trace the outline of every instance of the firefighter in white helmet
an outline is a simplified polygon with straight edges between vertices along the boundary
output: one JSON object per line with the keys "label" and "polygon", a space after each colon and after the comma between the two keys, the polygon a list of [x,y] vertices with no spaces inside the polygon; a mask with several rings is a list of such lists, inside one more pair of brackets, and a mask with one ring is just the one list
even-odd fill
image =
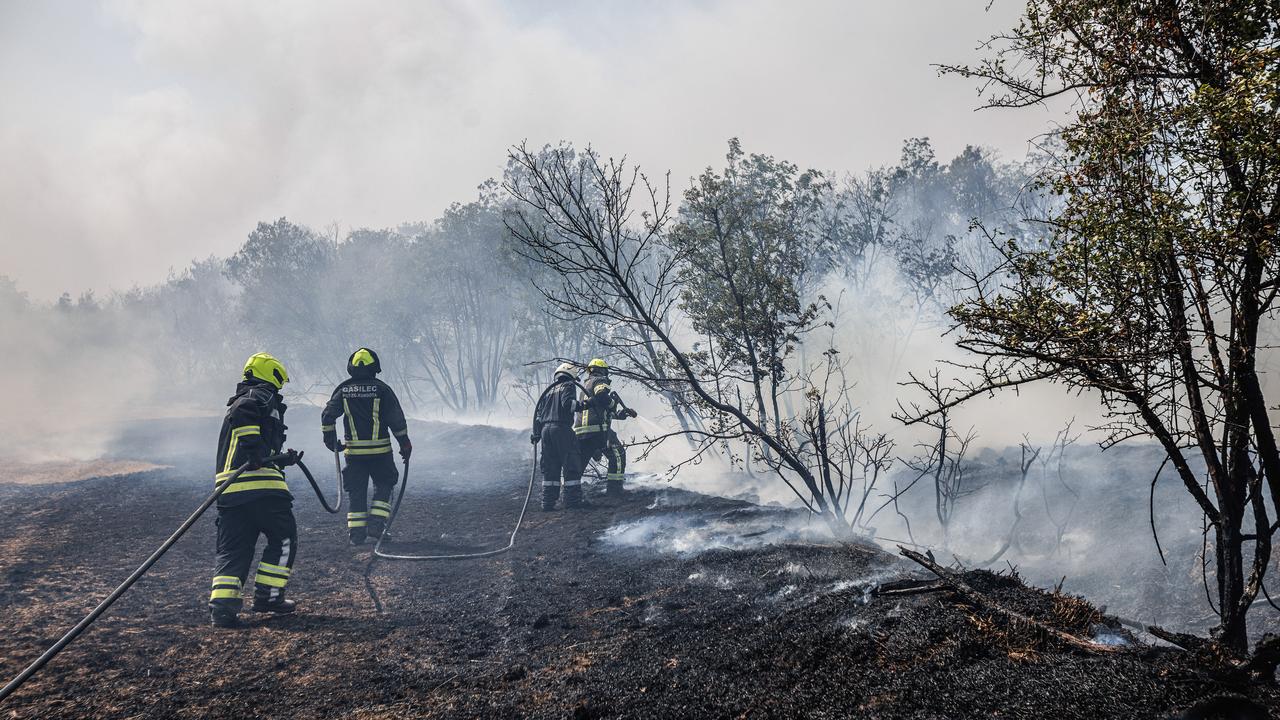
{"label": "firefighter in white helmet", "polygon": [[564,363],[556,369],[553,382],[543,393],[536,406],[531,437],[531,443],[540,444],[540,465],[542,488],[542,511],[554,510],[563,485],[565,508],[585,508],[581,484],[581,463],[577,439],[573,431],[574,414],[581,407],[577,399],[577,367],[571,363]]}

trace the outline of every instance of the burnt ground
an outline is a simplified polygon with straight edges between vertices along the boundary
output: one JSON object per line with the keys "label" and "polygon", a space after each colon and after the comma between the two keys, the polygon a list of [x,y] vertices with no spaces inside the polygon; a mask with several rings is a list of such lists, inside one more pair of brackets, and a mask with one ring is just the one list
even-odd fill
{"label": "burnt ground", "polygon": [[[493,558],[454,563],[370,563],[370,550],[347,547],[342,519],[324,514],[301,479],[291,475],[300,527],[299,558],[290,587],[302,610],[290,617],[250,617],[242,629],[209,628],[205,609],[214,539],[212,512],[96,625],[0,708],[5,717],[580,717],[1165,718],[1207,697],[1243,693],[1276,713],[1280,695],[1273,686],[1226,683],[1185,652],[1139,645],[1111,656],[1086,654],[1005,627],[945,592],[890,599],[872,592],[882,581],[920,574],[919,568],[873,547],[815,544],[788,530],[785,516],[739,502],[658,489],[636,489],[621,503],[579,512],[529,513],[514,552]],[[197,505],[210,488],[200,462],[169,469],[53,485],[0,485],[0,610],[9,630],[0,636],[0,674],[13,676],[116,585]],[[521,434],[487,428],[432,427],[420,431],[410,489],[393,548],[402,553],[500,546],[523,500],[529,467]],[[1088,606],[1022,585],[1015,577],[972,572],[970,583],[1010,606],[1089,636],[1099,630]],[[324,489],[332,491],[332,463],[322,454],[310,458]]]}

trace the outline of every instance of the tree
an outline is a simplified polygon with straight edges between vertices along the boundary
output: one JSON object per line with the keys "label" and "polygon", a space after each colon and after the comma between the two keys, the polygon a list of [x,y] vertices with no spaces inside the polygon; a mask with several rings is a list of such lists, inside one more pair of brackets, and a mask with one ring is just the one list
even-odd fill
{"label": "tree", "polygon": [[[1066,481],[1067,453],[1079,438],[1079,434],[1072,434],[1074,418],[1056,433],[1053,443],[1046,455],[1041,461],[1041,491],[1045,514],[1054,530],[1054,545],[1051,553],[1056,555],[1061,552],[1064,538],[1075,516],[1080,500],[1080,492]],[[1056,481],[1055,491],[1056,498],[1051,500],[1050,487],[1053,483],[1051,477]],[[1056,491],[1056,487],[1060,487],[1066,493]]]}
{"label": "tree", "polygon": [[27,294],[19,289],[15,281],[8,276],[0,275],[0,317],[7,318],[27,310],[30,306],[30,301]]}
{"label": "tree", "polygon": [[[1044,379],[1094,391],[1111,417],[1109,444],[1140,437],[1157,440],[1212,529],[1219,642],[1234,653],[1247,650],[1246,613],[1261,589],[1270,561],[1280,489],[1280,457],[1259,368],[1259,326],[1274,314],[1280,283],[1280,115],[1280,6],[1273,2],[1162,0],[1145,4],[1104,0],[1031,0],[1017,29],[992,39],[990,55],[977,66],[948,69],[982,81],[990,106],[1024,107],[1065,95],[1075,99],[1075,118],[1063,129],[1059,171],[1049,178],[1062,197],[1063,208],[1048,219],[1052,233],[1036,240],[996,240],[1003,262],[996,275],[969,273],[973,296],[951,310],[963,331],[959,345],[977,354],[976,375],[950,403]],[[937,409],[906,413],[911,421]]]}
{"label": "tree", "polygon": [[[281,218],[273,223],[259,223],[240,250],[226,261],[226,274],[242,289],[240,306],[241,322],[251,340],[260,344],[261,350],[270,347],[297,371],[299,365],[328,357],[331,348],[349,345],[340,331],[343,307],[327,301],[331,268],[336,252],[337,240],[324,237],[307,228]],[[324,365],[313,368],[319,373],[325,372]]]}
{"label": "tree", "polygon": [[[593,332],[593,342],[623,375],[666,400],[684,435],[703,428],[698,406],[685,396],[684,383],[669,378],[672,359],[662,338],[673,333],[673,307],[678,300],[671,273],[678,272],[672,254],[662,240],[672,216],[668,183],[661,198],[655,186],[624,162],[603,161],[588,147],[581,155],[571,145],[547,146],[535,152],[523,144],[510,150],[503,186],[515,203],[507,218],[507,226],[517,244],[517,254],[545,270],[529,277],[555,323],[570,323]],[[648,193],[646,208],[637,216],[629,203],[638,184]],[[582,361],[571,356],[555,360]]]}
{"label": "tree", "polygon": [[524,408],[534,404],[547,379],[547,366],[561,362],[561,358],[582,360],[609,355],[608,349],[600,345],[598,338],[607,336],[609,328],[601,319],[589,317],[570,318],[562,316],[548,307],[538,287],[552,287],[556,284],[550,269],[518,255],[511,260],[517,267],[510,291],[517,311],[516,331],[507,363],[507,375],[513,381],[510,389],[516,394],[516,399]]}
{"label": "tree", "polygon": [[929,138],[910,138],[904,142],[898,164],[847,177],[828,194],[821,223],[820,258],[846,284],[847,300],[860,311],[841,318],[848,323],[847,331],[861,341],[845,349],[860,380],[883,385],[900,380],[899,367],[908,356],[919,329],[945,327],[945,311],[957,298],[957,264],[991,271],[1000,259],[976,227],[997,228],[1022,236],[1026,209],[1044,195],[1028,179],[1026,165],[997,162],[989,152],[971,145],[946,163],[939,162]]}
{"label": "tree", "polygon": [[[808,399],[813,421],[761,423],[755,401],[744,402],[735,390],[740,382],[752,387],[750,378],[734,373],[714,351],[692,344],[672,330],[671,312],[682,297],[688,267],[680,245],[666,242],[673,215],[667,185],[657,185],[624,160],[605,159],[589,148],[579,153],[565,145],[536,152],[519,145],[511,150],[510,159],[521,171],[509,174],[506,187],[518,204],[508,224],[527,258],[554,271],[560,285],[540,288],[552,309],[567,316],[595,318],[617,329],[612,340],[650,338],[658,363],[639,369],[629,361],[624,370],[644,377],[680,406],[698,409],[706,422],[705,428],[685,428],[677,433],[696,441],[691,463],[720,443],[746,441],[757,444],[769,454],[762,459],[794,492],[801,503],[841,536],[849,531],[844,503],[838,503],[837,476],[825,472],[855,455],[839,447],[856,417],[840,411],[842,395],[824,396],[824,386],[808,379],[796,390]],[[823,365],[835,372],[834,352],[822,352]],[[647,444],[659,442],[667,436],[646,439]]]}
{"label": "tree", "polygon": [[826,253],[825,263],[829,267],[840,272],[859,294],[867,294],[877,277],[881,276],[882,262],[890,247],[894,218],[897,212],[897,203],[891,188],[890,174],[885,169],[868,171],[865,176],[847,175],[842,183],[834,189],[828,199],[827,217],[824,222],[822,252]]}
{"label": "tree", "polygon": [[794,165],[765,155],[746,155],[735,138],[728,143],[727,166],[720,175],[708,168],[685,194],[685,202],[667,240],[679,260],[680,305],[696,332],[706,337],[720,357],[721,371],[749,377],[757,421],[780,435],[783,416],[778,402],[793,379],[788,373],[787,360],[800,341],[800,335],[815,327],[820,306],[803,301],[803,287],[818,245],[818,223],[827,186],[818,172],[800,170]]}
{"label": "tree", "polygon": [[159,339],[168,343],[167,358],[178,365],[178,373],[189,384],[198,384],[202,381],[235,377],[235,372],[250,352],[245,346],[246,337],[236,310],[240,289],[227,277],[225,261],[212,258],[194,262],[180,273],[171,273],[166,283],[144,293],[141,302],[159,316],[159,323],[164,331]]}
{"label": "tree", "polygon": [[421,388],[414,382],[415,354],[410,349],[413,328],[428,312],[426,298],[434,284],[434,275],[417,273],[412,258],[413,237],[402,229],[361,229],[351,230],[335,247],[333,256],[323,274],[323,304],[315,309],[331,323],[335,344],[324,351],[322,375],[328,387],[345,377],[345,362],[349,353],[362,346],[377,350],[385,378],[397,384],[402,400],[414,408],[422,402]]}
{"label": "tree", "polygon": [[454,412],[490,410],[499,398],[508,359],[508,352],[517,331],[517,308],[512,301],[518,297],[510,268],[512,259],[497,188],[492,183],[482,186],[481,198],[468,204],[453,204],[436,224],[413,241],[410,268],[416,279],[405,284],[421,297],[426,306],[421,314],[407,319],[412,339],[408,347],[419,362],[419,369],[442,402]]}

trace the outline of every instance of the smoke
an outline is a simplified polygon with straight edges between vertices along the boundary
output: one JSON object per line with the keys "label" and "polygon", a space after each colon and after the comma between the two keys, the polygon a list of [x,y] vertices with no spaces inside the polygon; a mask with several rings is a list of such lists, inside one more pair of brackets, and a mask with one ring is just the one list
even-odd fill
{"label": "smoke", "polygon": [[[936,303],[920,306],[894,266],[879,268],[870,283],[858,286],[839,276],[830,276],[820,290],[825,297],[837,299],[830,342],[847,365],[852,398],[863,419],[879,432],[886,432],[897,442],[900,453],[908,454],[913,443],[932,440],[933,431],[926,427],[906,427],[892,417],[913,402],[926,403],[926,396],[906,384],[912,376],[927,381],[931,372],[940,370],[944,383],[965,375],[957,366],[973,359],[955,346],[952,322]],[[953,411],[955,426],[963,431],[972,428],[978,433],[979,444],[1000,447],[1019,444],[1024,434],[1051,436],[1074,418],[1078,426],[1099,425],[1102,415],[1096,395],[1069,391],[1065,386],[1044,383],[1006,393],[986,401],[980,398]]]}
{"label": "smoke", "polygon": [[710,512],[698,506],[697,496],[683,496],[686,507],[681,508],[681,495],[676,491],[659,491],[652,509],[658,511],[641,519],[622,523],[608,528],[601,537],[607,545],[622,548],[642,548],[661,553],[682,556],[693,556],[712,550],[738,550],[785,543],[829,543],[833,541],[830,531],[824,526],[794,512],[764,510],[751,507]]}
{"label": "smoke", "polygon": [[[243,324],[256,319],[299,360],[289,393],[300,428],[312,425],[301,405],[322,401],[341,374],[348,351],[371,340],[359,331],[386,314],[394,294],[419,295],[429,271],[397,275],[349,256],[369,305],[355,309],[338,300],[331,283],[353,277],[342,266],[316,283],[298,279],[270,302],[241,307],[241,291],[213,261],[161,279],[193,258],[233,255],[257,222],[287,215],[307,224],[385,227],[438,215],[451,202],[473,198],[475,184],[502,171],[503,149],[525,137],[534,145],[569,137],[628,154],[649,169],[672,168],[676,184],[718,160],[728,135],[807,168],[858,168],[895,161],[903,136],[931,136],[947,154],[973,142],[1018,157],[1047,116],[974,114],[969,84],[936,80],[930,62],[964,62],[988,28],[1007,28],[1018,4],[1000,4],[987,16],[962,3],[931,0],[906,13],[893,3],[790,3],[714,0],[698,3],[573,3],[543,10],[522,3],[183,3],[119,0],[79,21],[35,5],[5,7],[0,37],[0,89],[10,101],[0,122],[0,164],[20,170],[0,175],[0,264],[35,301],[0,281],[0,345],[13,377],[0,418],[0,456],[32,462],[152,453],[168,460],[208,456],[213,425],[247,355],[265,347]],[[1146,491],[1160,457],[1149,449],[1100,455],[1083,446],[1069,458],[1068,490],[1036,469],[1024,489],[1022,525],[1004,557],[1040,583],[1066,583],[1143,620],[1191,622],[1205,610],[1198,594],[1199,513],[1175,482],[1157,487],[1157,528],[1171,564],[1161,565],[1146,527]],[[829,338],[807,337],[798,363],[814,365],[829,343],[847,363],[852,396],[864,422],[895,439],[900,459],[931,433],[891,419],[899,404],[916,398],[899,382],[964,359],[947,333],[946,290],[922,294],[890,257],[829,275],[815,289],[835,304]],[[1017,462],[1010,452],[1024,437],[1043,445],[1072,417],[1081,427],[1099,422],[1097,397],[1043,384],[957,409],[955,425],[979,433],[971,463],[983,482],[959,502],[948,538],[941,535],[927,478],[901,500],[917,540],[976,562],[993,555],[1011,526]],[[822,542],[825,529],[783,514],[709,518],[680,508],[679,487],[791,509],[796,498],[773,474],[735,469],[713,454],[667,481],[662,474],[689,455],[678,438],[630,462],[639,484],[663,483],[656,517],[611,530],[607,542],[622,548],[651,547],[679,555],[788,542]],[[912,237],[958,238],[976,253],[967,213],[939,209],[923,190],[895,210],[895,223]],[[625,442],[677,428],[662,402],[616,385],[642,418],[616,427]],[[512,390],[494,410],[448,413],[450,419],[528,429],[529,397]],[[523,432],[488,435],[467,472],[486,480],[490,448],[524,444]],[[412,414],[443,419],[444,407],[426,394],[404,398]],[[875,519],[881,535],[904,537],[907,527],[889,510]],[[407,392],[423,371],[408,363],[390,382]],[[391,366],[402,334],[379,339]],[[160,433],[137,431],[147,419],[166,418]],[[1057,524],[1076,508],[1058,543]],[[50,305],[65,288],[77,294]]]}
{"label": "smoke", "polygon": [[[1019,494],[1021,448],[981,449],[966,463],[972,493],[960,498],[946,534],[935,514],[933,485],[927,477],[900,501],[901,510],[910,518],[914,542],[930,547],[941,560],[955,559],[968,567],[1014,568],[1031,583],[1044,587],[1062,586],[1068,592],[1083,595],[1112,614],[1146,624],[1157,624],[1204,632],[1216,621],[1206,601],[1200,562],[1202,543],[1200,511],[1172,470],[1166,467],[1151,496],[1151,483],[1165,456],[1155,444],[1134,443],[1102,451],[1095,445],[1084,443],[1069,448],[1060,468],[1057,463],[1034,463]],[[899,516],[886,512],[877,519],[876,535],[906,540],[909,532]],[[1048,448],[1053,437],[1031,435],[1031,442]],[[1211,588],[1215,582],[1210,558],[1207,580]],[[1022,518],[1015,527],[1015,499]],[[1163,562],[1154,540],[1158,536],[1164,555]],[[1260,633],[1265,624],[1255,623],[1254,631]],[[1007,551],[997,553],[1008,542]]]}
{"label": "smoke", "polygon": [[1018,8],[999,4],[989,14],[946,0],[929,0],[908,13],[889,4],[749,1],[513,3],[496,0],[451,3],[315,1],[265,5],[244,0],[174,4],[149,0],[114,0],[73,13],[57,2],[6,6],[0,19],[0,90],[9,101],[0,124],[0,164],[22,170],[0,176],[0,265],[38,299],[51,299],[64,289],[126,287],[151,284],[194,258],[230,254],[258,220],[287,216],[310,224],[382,227],[437,214],[502,169],[504,147],[528,137],[534,145],[570,137],[625,151],[649,167],[670,167],[678,180],[719,159],[724,138],[733,133],[810,166],[854,168],[890,160],[903,135],[930,136],[952,151],[976,141],[1019,156],[1048,115],[976,115],[968,83],[939,81],[930,63],[971,59],[975,40],[1009,25]]}
{"label": "smoke", "polygon": [[[1102,452],[1096,444],[1102,436],[1087,429],[1103,424],[1102,409],[1095,394],[1069,392],[1061,385],[1042,384],[991,398],[978,398],[953,412],[953,420],[962,433],[972,426],[978,437],[963,464],[968,481],[945,534],[937,516],[932,476],[925,476],[894,506],[885,507],[863,530],[879,537],[885,550],[895,552],[897,541],[917,543],[971,567],[1016,568],[1030,583],[1081,594],[1124,618],[1203,632],[1215,622],[1202,585],[1215,583],[1210,557],[1207,582],[1202,575],[1201,513],[1171,469],[1166,468],[1150,498],[1151,482],[1165,457],[1158,445],[1133,442]],[[852,397],[863,420],[896,440],[896,467],[884,476],[869,502],[879,508],[896,487],[905,487],[920,474],[903,466],[902,460],[920,452],[915,443],[936,441],[936,430],[921,426],[906,427],[890,416],[915,398],[901,383],[912,373],[918,376],[968,360],[955,346],[940,305],[916,306],[909,286],[890,264],[860,284],[833,274],[815,291],[836,300],[832,334],[811,344],[831,343],[847,365]],[[603,538],[611,545],[692,557],[715,548],[739,551],[775,543],[831,541],[824,528],[765,514],[747,523],[667,508],[676,493],[658,496],[653,517],[611,528]],[[792,491],[768,471],[732,469],[713,455],[698,464],[682,468],[673,479],[647,475],[637,484],[684,489],[795,510],[800,506]],[[1059,462],[1049,456],[1056,435],[1071,421],[1079,438]],[[1041,460],[1032,465],[1019,491],[1022,442],[1041,448]],[[684,447],[669,442],[653,458],[654,473],[678,460]],[[1147,515],[1154,509],[1154,536]],[[1269,626],[1255,622],[1255,635]]]}
{"label": "smoke", "polygon": [[91,309],[88,297],[80,303],[84,312],[39,311],[0,299],[0,337],[4,338],[10,382],[4,412],[0,414],[0,456],[24,461],[92,459],[103,455],[124,417],[140,418],[155,412],[155,402],[164,394],[158,357],[147,351],[147,341],[156,330],[151,324]]}

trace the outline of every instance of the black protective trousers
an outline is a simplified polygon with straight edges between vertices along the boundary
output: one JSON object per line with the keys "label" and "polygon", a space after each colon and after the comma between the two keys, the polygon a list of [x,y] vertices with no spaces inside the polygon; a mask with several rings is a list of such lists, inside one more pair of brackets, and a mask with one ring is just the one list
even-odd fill
{"label": "black protective trousers", "polygon": [[586,433],[579,436],[581,463],[580,477],[585,474],[587,465],[591,462],[605,457],[607,462],[606,491],[610,496],[622,493],[627,459],[626,449],[614,431],[609,431]]}
{"label": "black protective trousers", "polygon": [[[348,528],[352,536],[363,536],[380,537],[391,512],[391,496],[398,479],[398,470],[393,452],[387,452],[374,455],[363,455],[349,456],[343,472],[343,483],[349,499]],[[368,497],[370,480],[374,490],[371,504]]]}
{"label": "black protective trousers", "polygon": [[566,423],[548,423],[541,429],[541,439],[539,465],[541,471],[543,496],[542,503],[543,510],[550,510],[554,508],[559,497],[562,483],[564,488],[565,506],[572,507],[582,503],[581,475],[582,462],[581,462],[577,438],[571,426]]}
{"label": "black protective trousers", "polygon": [[231,507],[219,507],[217,516],[216,567],[213,580],[210,606],[221,606],[237,611],[242,607],[242,590],[250,568],[259,534],[265,535],[266,541],[255,576],[254,599],[258,602],[274,602],[282,599],[296,558],[297,532],[291,498],[282,495],[264,497]]}

